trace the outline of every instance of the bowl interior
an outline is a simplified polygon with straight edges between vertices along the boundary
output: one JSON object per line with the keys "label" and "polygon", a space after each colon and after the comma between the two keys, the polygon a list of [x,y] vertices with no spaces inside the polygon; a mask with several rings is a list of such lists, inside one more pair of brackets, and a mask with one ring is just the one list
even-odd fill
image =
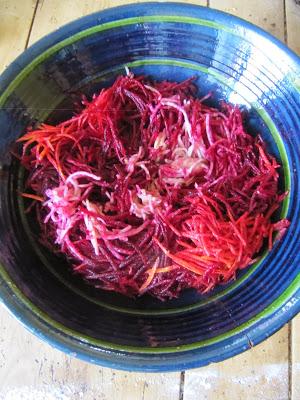
{"label": "bowl interior", "polygon": [[[163,302],[147,295],[139,298],[129,298],[120,294],[96,289],[87,283],[79,276],[73,274],[64,257],[56,256],[38,242],[39,228],[36,223],[34,213],[27,214],[26,209],[30,206],[31,201],[18,196],[19,217],[34,250],[42,264],[59,280],[77,294],[109,309],[115,309],[121,312],[144,314],[165,314],[185,311],[197,308],[202,304],[213,301],[225,292],[231,290],[251,271],[247,270],[239,272],[237,282],[232,282],[216,288],[209,294],[202,295],[193,290],[185,290],[179,298]],[[223,99],[229,101],[235,94],[229,86],[211,77],[205,72],[195,70],[192,66],[185,62],[183,66],[170,64],[154,65],[150,63],[140,66],[128,62],[126,65],[137,75],[144,75],[156,80],[171,80],[179,82],[194,76],[198,88],[198,96],[202,97],[211,91],[213,94],[212,98],[205,102],[210,105],[218,107]],[[40,110],[35,111],[43,111],[43,121],[52,124],[58,123],[72,116],[78,102],[83,94],[90,98],[104,87],[110,86],[119,75],[126,73],[123,64],[121,66],[92,77],[88,74],[83,83],[70,86],[66,91],[60,94],[63,99],[54,109]],[[281,161],[280,148],[281,142],[280,137],[271,134],[270,130],[259,114],[246,99],[240,99],[242,108],[244,108],[248,116],[246,121],[248,130],[254,135],[260,134],[268,145],[269,151]],[[17,164],[19,178],[16,192],[23,192],[24,182],[24,170]],[[280,172],[280,178],[279,185],[282,192],[287,190],[285,183],[285,175],[289,175],[289,171],[282,168]],[[280,209],[276,216],[285,215],[286,210]],[[29,123],[38,125],[40,118]],[[261,260],[249,269],[256,269]],[[267,252],[261,251],[261,259],[265,256]],[[37,93],[32,93],[33,99]]]}
{"label": "bowl interior", "polygon": [[[59,33],[56,39],[51,36],[32,51],[20,76],[6,90],[0,99],[0,121],[1,127],[0,146],[1,168],[0,209],[1,226],[0,233],[1,272],[4,290],[12,282],[19,294],[29,300],[31,313],[37,308],[41,319],[52,329],[60,330],[73,340],[84,341],[96,349],[107,348],[128,351],[147,351],[152,348],[171,351],[176,348],[186,350],[196,348],[217,338],[225,338],[227,334],[242,326],[276,302],[279,296],[290,287],[299,273],[299,267],[295,267],[297,230],[295,216],[298,211],[297,197],[298,181],[298,157],[295,151],[299,139],[290,133],[300,131],[299,96],[295,87],[296,63],[267,37],[261,36],[249,27],[243,33],[231,26],[222,14],[207,13],[200,8],[176,6],[171,12],[170,7],[156,5],[152,11],[141,14],[142,7],[121,9],[116,23],[114,13],[103,13],[100,26],[97,15],[82,20],[79,33],[75,23]],[[125,73],[125,65],[136,74],[149,75],[152,79],[180,81],[195,75],[200,97],[212,91],[213,97],[207,103],[216,105],[223,99],[248,109],[247,127],[251,133],[261,135],[266,142],[269,150],[281,162],[280,181],[281,190],[290,190],[280,213],[291,220],[291,226],[285,238],[276,244],[270,253],[263,253],[260,261],[239,274],[236,281],[217,288],[207,296],[200,295],[193,291],[186,291],[178,299],[162,303],[148,296],[137,299],[129,299],[121,295],[94,289],[72,273],[64,259],[53,255],[39,244],[37,227],[33,217],[24,212],[28,204],[18,194],[23,185],[24,173],[18,162],[9,152],[12,143],[29,127],[44,121],[56,123],[73,114],[75,103],[83,93],[88,96],[111,84],[118,75]],[[263,50],[264,41],[274,53],[272,59]],[[139,19],[128,20],[136,12]],[[11,77],[17,75],[12,68]]]}

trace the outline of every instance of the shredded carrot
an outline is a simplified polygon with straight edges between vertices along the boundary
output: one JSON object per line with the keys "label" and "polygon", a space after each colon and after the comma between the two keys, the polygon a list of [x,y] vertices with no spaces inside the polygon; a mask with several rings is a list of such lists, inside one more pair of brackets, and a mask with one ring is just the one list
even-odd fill
{"label": "shredded carrot", "polygon": [[139,291],[140,293],[144,292],[147,287],[149,286],[153,279],[157,270],[159,263],[159,258],[157,258],[153,266],[153,267],[146,271],[147,275],[148,273],[148,277],[146,280],[140,288]]}
{"label": "shredded carrot", "polygon": [[[116,291],[128,296],[150,295],[162,300],[178,297],[183,289],[193,288],[205,294],[218,285],[236,278],[239,270],[245,268],[256,260],[264,246],[273,247],[273,238],[280,239],[290,223],[286,220],[274,222],[275,214],[287,193],[280,193],[278,187],[278,170],[280,166],[274,157],[267,152],[266,145],[259,136],[254,137],[246,131],[243,123],[245,116],[238,107],[223,102],[218,109],[205,104],[211,94],[196,98],[197,89],[192,78],[182,82],[150,82],[146,77],[129,75],[119,76],[110,87],[103,89],[89,100],[82,98],[82,109],[70,118],[54,126],[45,123],[36,129],[30,129],[18,141],[22,147],[21,162],[28,171],[23,197],[33,200],[29,209],[35,212],[41,228],[40,240],[48,247],[65,255],[73,270],[97,288]],[[153,266],[149,260],[155,260]]]}
{"label": "shredded carrot", "polygon": [[27,198],[35,200],[41,202],[45,201],[45,199],[41,196],[40,196],[33,194],[25,193],[21,193],[21,196]]}

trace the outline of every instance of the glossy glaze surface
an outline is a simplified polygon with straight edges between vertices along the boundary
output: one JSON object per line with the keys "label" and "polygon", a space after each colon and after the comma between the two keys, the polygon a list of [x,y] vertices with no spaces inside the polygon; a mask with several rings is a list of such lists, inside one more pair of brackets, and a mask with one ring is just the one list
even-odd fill
{"label": "glossy glaze surface", "polygon": [[[94,362],[114,367],[147,370],[184,369],[229,357],[249,347],[249,342],[257,343],[279,328],[299,310],[298,230],[296,217],[299,212],[297,201],[299,159],[296,150],[300,140],[294,132],[299,132],[299,62],[296,56],[271,37],[251,25],[224,14],[198,7],[169,4],[154,4],[123,7],[90,16],[73,23],[44,39],[24,54],[2,77],[0,122],[2,129],[0,145],[2,170],[1,179],[1,228],[0,232],[2,267],[1,296],[10,309],[35,332],[59,347]],[[34,222],[25,217],[24,205],[16,193],[22,182],[22,172],[17,162],[10,157],[8,151],[11,142],[23,132],[26,126],[43,120],[58,121],[68,114],[77,93],[84,92],[89,94],[112,81],[117,74],[124,72],[124,64],[135,72],[147,74],[157,79],[181,80],[196,74],[200,95],[212,90],[214,94],[213,102],[223,99],[246,106],[250,110],[249,127],[253,133],[260,132],[268,143],[270,149],[284,165],[281,182],[283,188],[290,189],[290,196],[281,211],[291,219],[292,225],[287,235],[262,262],[239,276],[236,282],[218,290],[204,298],[193,293],[187,293],[178,300],[162,304],[146,298],[134,302],[109,293],[95,291],[70,274],[63,261],[53,257],[36,243]]]}

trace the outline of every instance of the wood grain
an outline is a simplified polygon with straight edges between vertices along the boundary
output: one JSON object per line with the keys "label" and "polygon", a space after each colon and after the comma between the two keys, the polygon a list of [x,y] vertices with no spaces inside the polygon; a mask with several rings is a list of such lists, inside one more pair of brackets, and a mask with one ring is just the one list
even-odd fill
{"label": "wood grain", "polygon": [[238,356],[218,364],[213,364],[205,368],[187,371],[185,375],[184,395],[183,400],[205,400],[226,399],[243,400],[247,399],[252,400],[288,400],[288,331],[286,326],[273,337],[250,350]]}
{"label": "wood grain", "polygon": [[[300,400],[300,315],[291,322],[291,364],[290,368],[291,376],[291,400]],[[285,0],[286,11],[286,29],[287,43],[290,48],[300,55],[300,4],[296,4],[296,0]]]}
{"label": "wood grain", "polygon": [[210,0],[210,6],[212,7],[232,14],[245,19],[261,27],[280,39],[284,40],[284,0],[252,0],[248,1],[232,0]]}
{"label": "wood grain", "polygon": [[32,21],[36,2],[35,0],[16,1],[4,0],[0,0],[0,74],[6,66],[24,50]]}
{"label": "wood grain", "polygon": [[300,400],[300,314],[292,321],[291,344],[291,400]]}
{"label": "wood grain", "polygon": [[[131,1],[126,0],[63,0],[65,1],[58,0],[39,0],[38,7],[32,31],[32,35],[30,37],[30,44],[39,39],[48,33],[56,29],[64,24],[82,16],[101,10],[105,8],[127,4],[131,2]],[[189,0],[184,2],[187,3],[203,5],[206,5],[206,0]],[[138,0],[134,3],[141,3],[141,0]],[[153,0],[144,0],[148,2]]]}
{"label": "wood grain", "polygon": [[300,55],[300,4],[296,4],[296,0],[286,0],[286,17],[287,39],[289,47],[293,50]]}
{"label": "wood grain", "polygon": [[[112,400],[120,398],[124,400],[178,400],[180,395],[180,374],[142,374],[121,372],[88,364],[68,356],[50,347],[25,330],[5,309],[0,307],[0,400]],[[292,380],[292,392],[289,398],[288,327],[284,328],[274,336],[250,351],[222,363],[186,372],[180,400],[228,399],[271,400],[300,400],[300,316],[293,321],[291,350],[292,362],[291,370]],[[0,0],[0,71],[24,49],[30,30],[36,2],[32,0]],[[46,34],[71,20],[106,7],[125,4],[130,1],[124,0],[39,0],[29,39],[30,45]],[[284,17],[283,0],[253,0],[249,1],[231,0],[210,0],[210,5],[249,20],[272,33],[280,39],[284,41]],[[295,5],[294,0],[286,0],[286,15],[288,44],[296,51],[300,52],[300,7]],[[205,5],[206,1],[191,0],[186,2]]]}
{"label": "wood grain", "polygon": [[179,374],[175,373],[165,374],[148,374],[123,372],[95,366],[78,360],[52,348],[28,332],[11,316],[2,307],[0,314],[0,400],[103,400],[112,400],[122,398],[122,400],[175,400],[179,398]]}

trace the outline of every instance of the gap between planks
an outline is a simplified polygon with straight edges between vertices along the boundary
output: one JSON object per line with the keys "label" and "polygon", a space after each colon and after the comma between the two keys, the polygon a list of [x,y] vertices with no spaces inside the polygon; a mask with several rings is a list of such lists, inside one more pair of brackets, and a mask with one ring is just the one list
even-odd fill
{"label": "gap between planks", "polygon": [[[294,0],[286,0],[283,2],[284,6],[283,13],[283,21],[285,21],[285,25],[282,30],[284,35],[282,39],[285,39],[289,41],[289,45],[292,45],[295,50],[300,48],[300,40],[296,38],[297,32],[297,28],[299,30],[299,25],[297,23],[300,19],[299,6],[296,6]],[[107,6],[111,5],[111,2],[105,1],[92,1],[89,3],[85,2],[84,11],[79,3],[83,3],[83,1],[74,1],[74,5],[71,6],[70,2],[66,1],[67,2],[59,2],[62,3],[69,3],[72,8],[73,6],[72,15],[72,19],[76,18],[86,13],[96,11],[97,7],[99,10],[103,5]],[[293,342],[292,341],[299,337],[300,320],[298,316],[298,321],[297,319],[293,321],[292,327],[293,328],[289,327],[289,331],[287,335],[290,339],[291,346],[288,351],[288,359],[299,363],[299,356],[298,351],[300,347],[294,346],[292,346]],[[25,44],[25,48],[34,41],[39,38],[40,29],[43,30],[44,28],[37,26],[41,24],[41,21],[34,24],[37,16],[38,9],[41,8],[42,4],[39,4],[39,0],[37,0],[33,14],[27,38]],[[272,353],[275,352],[276,360],[282,360],[276,358],[277,351],[284,351],[285,346],[281,346],[285,336],[285,332],[276,335],[276,341],[274,336],[266,342],[270,344],[272,340],[275,346],[269,346],[268,358],[272,359]],[[54,0],[50,2],[46,0],[45,2],[41,2],[46,9],[49,8],[49,3],[57,6],[55,14],[53,13],[47,16],[41,11],[39,18],[43,14],[44,21],[48,21],[52,18],[56,18],[56,16],[61,15],[59,11],[61,6],[58,6],[58,2]],[[295,391],[294,385],[296,384],[295,379],[295,372],[292,367],[292,362],[289,369],[288,375],[290,375],[289,385],[290,391],[290,395],[293,400],[299,399],[300,397],[296,397],[297,395]],[[123,388],[122,383],[129,385],[133,383],[133,379],[124,379],[124,373],[115,372],[117,373],[113,373],[115,377],[114,380],[119,386],[119,394],[123,395],[122,388]],[[185,389],[187,382],[186,376],[183,371],[180,375],[180,379],[179,396],[180,400],[184,400],[189,398],[188,393],[186,398],[184,394]],[[84,364],[76,360],[73,362],[69,360],[67,365],[71,365],[75,366],[81,370],[83,375],[85,375],[83,371],[88,370],[93,376],[92,369],[93,365],[91,369]],[[221,8],[221,4],[226,3],[229,8],[230,6],[230,2],[232,7],[236,6],[236,2],[232,1],[228,1],[222,2],[218,1],[208,0],[205,5],[210,5],[211,2],[217,8]],[[46,346],[42,347],[44,352],[43,356],[49,355],[50,361],[54,354],[53,361],[56,357],[55,356],[58,351],[50,349]],[[143,396],[150,399],[149,394],[149,390],[147,396],[147,386],[145,382],[152,379],[151,375],[146,376],[143,385]],[[257,3],[257,12],[264,7],[262,2],[253,1],[248,3]],[[249,4],[244,3],[242,6],[244,10],[242,16],[247,19],[251,19],[244,15],[245,9],[249,8]],[[225,364],[221,363],[219,366],[225,375],[225,378],[227,373],[226,369]],[[117,5],[117,3],[124,4],[129,2],[123,1],[114,1],[113,5]],[[248,358],[252,363],[250,355],[252,350],[246,353],[243,358],[245,360],[247,354],[250,354]],[[48,29],[52,30],[57,27],[52,24],[48,25]],[[194,399],[197,400],[201,397],[197,397],[197,393],[198,392],[194,391]],[[239,365],[240,368],[242,368],[242,362],[238,363],[233,362],[233,365]],[[280,342],[281,339],[281,344],[277,350],[276,345],[277,341]],[[233,397],[237,399],[240,393],[236,393]],[[23,332],[23,328],[19,332],[20,338]],[[276,9],[277,0],[273,4],[274,8]],[[205,377],[205,369],[201,369],[200,372],[201,373],[202,370]],[[37,341],[39,340],[33,337],[33,342]],[[165,379],[161,379],[160,383],[163,384],[164,380]],[[59,22],[63,23],[68,22],[59,20]],[[235,14],[240,15],[239,10]],[[258,351],[257,355],[258,359],[260,354]],[[40,36],[44,36],[43,35],[49,32],[45,32]],[[263,3],[270,3],[268,0]],[[188,382],[188,390],[189,388],[190,382]],[[265,29],[270,30],[267,26]],[[252,389],[248,389],[250,393]],[[280,396],[280,389],[278,395]],[[158,395],[159,391],[155,393]],[[63,357],[67,359],[67,356]],[[93,383],[90,380],[89,383]],[[198,393],[198,396],[202,395]],[[278,36],[282,35],[280,33]],[[292,38],[291,43],[290,38]],[[52,351],[54,353],[51,355]],[[255,363],[252,364],[255,366]],[[21,344],[20,349],[21,351]]]}
{"label": "gap between planks", "polygon": [[29,29],[28,34],[25,45],[25,49],[29,48],[28,47],[29,42],[33,26],[37,11],[37,9],[39,4],[39,0],[37,0],[35,6],[31,22]]}

